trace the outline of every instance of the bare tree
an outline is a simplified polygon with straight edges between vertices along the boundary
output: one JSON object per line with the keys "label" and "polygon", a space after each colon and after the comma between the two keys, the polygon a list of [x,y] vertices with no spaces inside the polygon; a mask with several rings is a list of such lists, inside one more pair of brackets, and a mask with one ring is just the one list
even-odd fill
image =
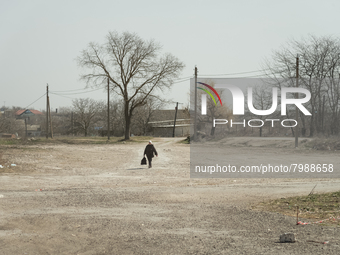
{"label": "bare tree", "polygon": [[[262,84],[263,85],[258,85],[253,87],[252,90],[252,97],[253,97],[252,101],[253,107],[257,110],[267,110],[271,108],[273,104],[273,98],[272,87]],[[271,118],[270,115],[260,115],[256,115],[256,119],[259,119],[263,121],[264,119]],[[259,136],[262,137],[262,134],[263,126],[259,126]],[[276,114],[274,113],[275,114],[270,114],[273,116]]]}
{"label": "bare tree", "polygon": [[99,105],[100,110],[98,114],[98,121],[103,128],[104,128],[101,133],[102,136],[107,135],[107,132],[110,132],[111,135],[121,136],[124,132],[124,118],[122,106],[122,101],[117,101],[114,100],[110,101],[110,127],[106,126],[108,125],[107,120],[107,102],[100,102]]}
{"label": "bare tree", "polygon": [[132,123],[134,127],[134,131],[132,132],[137,132],[134,134],[145,135],[146,135],[149,127],[149,123],[155,112],[156,111],[162,107],[162,105],[166,104],[166,101],[162,100],[158,100],[160,99],[156,97],[150,97],[143,106],[137,108],[134,112],[132,119]]}
{"label": "bare tree", "polygon": [[1,109],[2,112],[0,112],[0,133],[9,132],[11,129],[11,117],[10,119],[7,115],[6,117],[6,111],[10,110],[8,108],[3,106]]}
{"label": "bare tree", "polygon": [[78,64],[84,68],[90,69],[90,72],[81,76],[81,79],[85,80],[88,86],[107,86],[107,79],[110,82],[111,90],[122,98],[124,102],[125,132],[125,138],[127,141],[130,137],[130,125],[133,112],[136,108],[145,104],[147,99],[156,92],[169,88],[184,66],[177,58],[170,54],[159,57],[161,46],[153,41],[148,41],[142,40],[137,34],[126,32],[119,34],[116,32],[109,32],[106,38],[106,42],[101,45],[94,43],[90,43],[87,49],[83,50],[78,60]]}
{"label": "bare tree", "polygon": [[[268,73],[277,87],[286,86],[295,86],[295,82],[296,56],[299,55],[299,85],[308,89],[311,94],[311,99],[307,106],[312,114],[312,116],[307,118],[300,114],[303,126],[308,118],[309,122],[309,135],[313,136],[315,132],[323,133],[326,128],[324,124],[325,122],[325,115],[328,109],[333,115],[328,117],[331,133],[339,133],[339,108],[340,93],[339,89],[340,59],[340,40],[333,37],[322,37],[310,36],[300,41],[294,40],[290,41],[287,46],[278,51],[274,52],[272,60],[267,62],[265,68],[270,70]],[[301,128],[304,130],[305,126]]]}
{"label": "bare tree", "polygon": [[99,109],[98,103],[94,100],[89,98],[84,99],[80,98],[82,99],[76,99],[72,102],[74,110],[74,121],[78,128],[79,129],[83,132],[84,132],[84,136],[88,136],[88,130],[95,116]]}
{"label": "bare tree", "polygon": [[[58,112],[52,113],[53,125],[53,130],[54,134],[56,134],[67,135],[72,133],[72,108],[70,107],[60,107],[58,110]],[[45,119],[43,123],[41,123],[41,126],[44,126],[43,125],[45,122],[46,124]]]}
{"label": "bare tree", "polygon": [[12,108],[3,106],[3,107],[0,108],[4,111],[1,113],[0,114],[0,133],[19,133],[23,130],[21,130],[21,126],[16,125],[16,120],[15,113],[23,108],[15,106],[10,107]]}
{"label": "bare tree", "polygon": [[14,120],[16,119],[7,117],[6,116],[5,114],[1,115],[0,116],[0,133],[11,132],[9,133],[13,132]]}

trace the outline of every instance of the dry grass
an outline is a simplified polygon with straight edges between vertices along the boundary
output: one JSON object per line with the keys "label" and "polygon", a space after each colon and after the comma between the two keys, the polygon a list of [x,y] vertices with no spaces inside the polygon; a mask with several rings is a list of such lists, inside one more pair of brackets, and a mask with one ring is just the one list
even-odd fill
{"label": "dry grass", "polygon": [[[332,218],[336,218],[340,217],[340,191],[336,192],[320,194],[313,194],[306,196],[301,196],[285,198],[274,200],[268,202],[264,202],[258,205],[253,207],[253,209],[263,210],[267,211],[276,212],[286,215],[296,217],[297,211],[297,206],[299,209],[299,218],[309,219],[314,220],[322,220]],[[328,223],[340,225],[340,220],[338,219],[336,220],[332,220],[325,222]]]}
{"label": "dry grass", "polygon": [[340,137],[331,137],[327,138],[316,138],[306,143],[306,147],[308,147],[317,150],[321,150],[336,151],[340,150]]}
{"label": "dry grass", "polygon": [[0,173],[3,172],[4,172],[5,168],[2,167],[6,164],[6,162],[3,158],[3,150],[0,149],[0,165],[1,165],[0,169]]}

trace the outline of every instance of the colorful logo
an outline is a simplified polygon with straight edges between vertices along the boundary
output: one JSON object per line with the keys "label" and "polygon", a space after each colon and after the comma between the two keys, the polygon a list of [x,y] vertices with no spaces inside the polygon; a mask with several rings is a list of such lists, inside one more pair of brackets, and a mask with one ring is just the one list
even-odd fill
{"label": "colorful logo", "polygon": [[[201,99],[201,113],[202,115],[206,115],[207,113],[207,103],[206,94],[202,94]],[[205,86],[213,92],[217,97],[218,98],[221,105],[222,107],[222,102],[220,97],[216,90],[211,86],[205,83],[199,82],[197,82],[197,83]],[[214,97],[211,92],[206,89],[199,87],[196,88],[204,91],[211,97],[215,104],[216,105],[217,105],[216,101]]]}
{"label": "colorful logo", "polygon": [[[301,104],[306,103],[310,100],[311,96],[310,92],[306,89],[302,88],[288,87],[281,87],[281,116],[287,115],[286,112],[287,108],[286,105],[291,104],[296,106],[305,116],[309,116],[312,114]],[[244,92],[238,87],[234,85],[228,84],[216,84],[215,88],[223,89],[227,89],[231,92],[233,99],[233,115],[244,115],[245,109],[245,99]],[[255,109],[253,105],[252,87],[248,87],[248,96],[247,98],[249,111],[254,114],[264,116],[272,114],[276,110],[278,103],[278,89],[274,87],[272,88],[273,94],[273,100],[271,109],[261,110]],[[206,98],[206,94],[202,94],[202,100],[201,105],[202,115],[206,115],[207,102]],[[213,87],[207,84],[200,82],[196,82],[205,86],[215,93],[219,100],[222,106],[221,98]],[[298,93],[305,94],[305,98],[291,98],[287,95],[290,93]],[[216,101],[211,93],[206,89],[198,87],[197,88],[204,91],[211,96],[216,106]]]}
{"label": "colorful logo", "polygon": [[[197,83],[205,86],[215,93],[215,94],[218,98],[221,105],[222,105],[222,102],[220,97],[216,90],[211,86],[207,84],[201,82],[197,82]],[[215,104],[216,105],[217,105],[216,101],[212,94],[206,89],[199,87],[196,88],[199,89],[200,89],[206,92],[211,97]]]}

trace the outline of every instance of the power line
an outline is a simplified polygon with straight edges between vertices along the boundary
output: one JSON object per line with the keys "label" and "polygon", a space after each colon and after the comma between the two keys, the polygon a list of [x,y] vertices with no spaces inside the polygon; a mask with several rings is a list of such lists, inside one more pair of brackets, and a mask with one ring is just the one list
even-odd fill
{"label": "power line", "polygon": [[46,93],[44,93],[44,94],[32,103],[25,107],[25,109],[26,109],[33,104],[46,95]]}
{"label": "power line", "polygon": [[271,69],[263,69],[261,70],[250,71],[244,72],[235,73],[219,74],[203,74],[200,76],[219,76],[226,75],[224,76],[234,75],[247,74],[252,73],[263,72]]}
{"label": "power line", "polygon": [[71,97],[61,95],[51,92],[49,93],[55,95],[62,97],[72,99],[76,99]]}
{"label": "power line", "polygon": [[[278,71],[276,72],[266,73],[260,74],[256,74],[248,76],[244,76],[228,77],[224,77],[222,78],[229,79],[234,79],[251,78],[270,78],[270,75],[281,74],[282,74],[282,71]],[[222,74],[220,75],[199,75],[201,76],[221,76]],[[244,74],[247,73],[252,73],[257,71],[253,71],[251,72],[243,72]],[[226,75],[234,75],[232,74],[223,74]],[[264,69],[263,71],[267,70],[271,70],[269,69]],[[243,73],[238,73],[241,74]],[[208,78],[210,77],[206,77]]]}
{"label": "power line", "polygon": [[[55,93],[60,93],[64,94],[65,93],[79,91],[83,91],[88,89],[90,88],[84,88],[80,89],[69,90],[57,91],[52,91]],[[191,76],[187,76],[187,77],[176,78],[175,80],[179,82],[181,82],[180,80],[186,79],[186,80],[191,78]],[[99,88],[94,90],[88,91],[89,92],[90,92],[101,89],[102,88]],[[87,92],[83,92],[86,93],[87,93]],[[75,92],[74,94],[76,94]]]}
{"label": "power line", "polygon": [[[72,90],[54,91],[49,91],[52,93],[56,95],[62,96],[65,95],[74,95],[87,93],[99,90],[104,88],[101,87],[101,88],[94,89],[89,91],[85,91],[89,88],[76,89]],[[271,69],[262,69],[264,70],[259,70],[243,72],[236,73],[218,74],[203,74],[199,76],[226,76],[243,74],[247,74],[259,72],[263,72]],[[188,77],[183,77],[175,79],[175,83],[174,81],[173,84],[184,82],[189,80],[193,77],[191,76],[186,76]],[[247,76],[241,77],[231,77],[234,78],[247,78],[260,77],[264,75],[265,74],[260,74],[258,75]],[[83,91],[85,92],[79,92],[79,93],[76,91]]]}
{"label": "power line", "polygon": [[[96,91],[97,91],[104,88],[102,87],[88,91],[85,91],[89,88],[77,89],[73,90],[55,91],[50,91],[51,94],[73,99],[74,98],[68,97],[66,96],[69,95],[76,95],[88,93]],[[264,70],[259,70],[243,72],[236,73],[216,74],[205,74],[199,75],[201,79],[205,76],[209,77],[210,76],[228,76],[232,75],[249,74],[253,73],[264,72],[269,70],[271,69],[262,69]],[[251,78],[260,78],[260,77],[264,78],[269,76],[264,76],[267,74],[258,74],[256,75],[238,77],[234,77],[226,78],[227,79],[232,79]],[[183,83],[182,82],[188,81],[193,77],[191,76],[186,76],[188,77],[183,77],[175,79],[175,80],[176,81],[171,84]],[[78,91],[84,91],[82,92],[76,92]]]}
{"label": "power line", "polygon": [[175,79],[176,80],[180,80],[185,79],[192,78],[192,76],[186,76],[188,77],[183,77]]}
{"label": "power line", "polygon": [[77,93],[74,93],[70,91],[72,93],[63,92],[65,93],[56,93],[56,91],[49,91],[52,93],[56,95],[75,95],[89,93],[95,91],[97,91],[103,89],[103,87],[102,87],[88,91],[81,92]]}
{"label": "power line", "polygon": [[188,78],[187,79],[175,82],[171,83],[174,84],[179,83],[187,81],[189,81],[191,78],[192,77]]}
{"label": "power line", "polygon": [[[235,79],[250,78],[268,78],[268,76],[263,75],[265,74],[260,74],[258,75],[247,76],[235,77],[222,77],[225,79]],[[200,77],[202,76],[198,77],[201,78],[201,79],[205,77]],[[207,78],[209,78],[208,76]]]}
{"label": "power line", "polygon": [[69,92],[80,91],[90,89],[88,88],[83,88],[81,89],[70,90],[60,91],[55,91],[53,92],[60,93],[67,92],[65,93]]}
{"label": "power line", "polygon": [[[85,90],[90,89],[88,88],[76,89],[72,90],[54,91],[50,91],[52,94],[61,96],[66,95],[74,95],[87,93],[99,90],[104,88],[101,88],[103,87],[95,89],[88,91]],[[188,77],[177,78],[175,83],[178,83],[189,80],[192,77],[190,76],[186,76]],[[83,91],[85,92],[79,92],[79,93],[76,91]]]}

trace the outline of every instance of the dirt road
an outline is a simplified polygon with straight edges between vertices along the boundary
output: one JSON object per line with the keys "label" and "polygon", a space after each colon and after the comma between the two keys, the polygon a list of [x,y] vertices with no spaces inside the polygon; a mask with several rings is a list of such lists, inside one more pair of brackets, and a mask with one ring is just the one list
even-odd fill
{"label": "dirt road", "polygon": [[[340,179],[190,179],[189,167],[190,163],[190,145],[177,143],[179,139],[161,138],[153,140],[160,157],[154,159],[154,167],[150,169],[139,165],[146,143],[113,144],[109,145],[77,145],[65,144],[5,147],[4,156],[8,163],[17,164],[0,170],[0,254],[210,254],[340,254],[340,227],[316,225],[295,226],[296,218],[273,213],[250,210],[251,205],[269,199],[297,195],[307,195],[317,182],[316,192],[340,191]],[[255,151],[261,149],[259,161],[275,156],[278,152],[288,157],[295,154],[284,148],[272,148],[256,147]],[[298,242],[289,244],[279,243],[279,235],[286,232],[296,232]],[[327,157],[334,162],[340,155],[336,153],[325,153],[322,158]],[[245,155],[252,155],[254,148],[239,147]],[[304,153],[304,160],[313,159],[319,152]],[[312,243],[311,241],[329,241],[329,244]],[[340,166],[335,166],[338,172]]]}

